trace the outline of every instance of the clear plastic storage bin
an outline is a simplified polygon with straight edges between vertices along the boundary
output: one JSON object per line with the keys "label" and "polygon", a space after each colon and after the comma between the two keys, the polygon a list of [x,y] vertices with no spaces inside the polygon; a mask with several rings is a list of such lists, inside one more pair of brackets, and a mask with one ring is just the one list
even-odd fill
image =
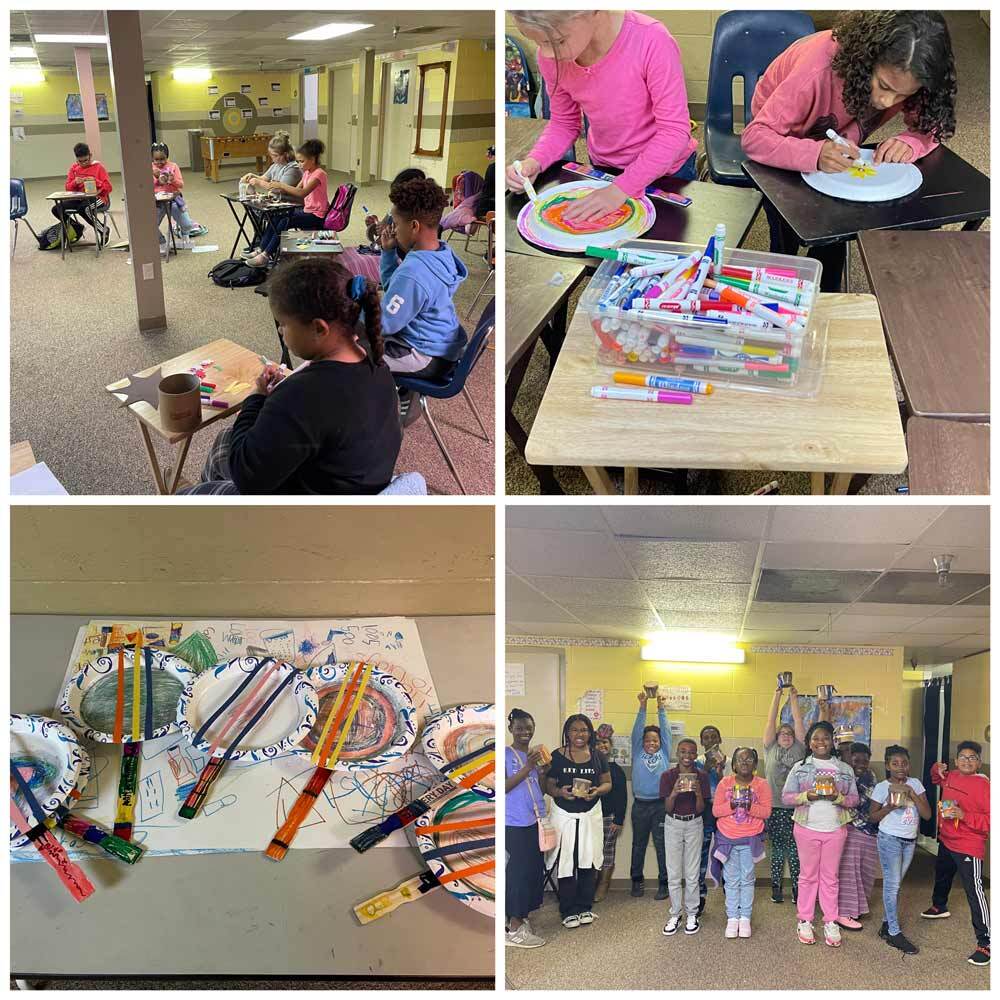
{"label": "clear plastic storage bin", "polygon": [[[826,355],[827,323],[818,319],[815,308],[823,265],[811,258],[725,248],[723,265],[747,268],[781,268],[795,271],[797,279],[812,282],[812,289],[799,304],[809,311],[802,331],[786,331],[778,327],[763,329],[752,321],[741,325],[737,314],[724,326],[702,319],[681,319],[668,312],[637,311],[601,304],[610,282],[623,265],[613,260],[603,260],[581,299],[580,307],[589,315],[595,334],[598,362],[611,368],[629,368],[651,373],[706,380],[719,387],[811,398],[819,392]],[[685,255],[704,250],[702,245],[642,240],[625,241],[616,249],[633,249]],[[768,370],[759,370],[761,355],[767,357]],[[717,353],[706,357],[709,343]]]}

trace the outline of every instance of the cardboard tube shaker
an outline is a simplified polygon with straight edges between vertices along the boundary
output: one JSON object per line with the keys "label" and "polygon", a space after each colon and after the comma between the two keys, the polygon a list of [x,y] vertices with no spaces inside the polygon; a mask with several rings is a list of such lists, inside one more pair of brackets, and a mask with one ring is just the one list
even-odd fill
{"label": "cardboard tube shaker", "polygon": [[195,430],[202,423],[200,396],[200,379],[192,373],[178,373],[163,378],[159,384],[159,403],[158,410],[163,428],[171,432],[186,432]]}

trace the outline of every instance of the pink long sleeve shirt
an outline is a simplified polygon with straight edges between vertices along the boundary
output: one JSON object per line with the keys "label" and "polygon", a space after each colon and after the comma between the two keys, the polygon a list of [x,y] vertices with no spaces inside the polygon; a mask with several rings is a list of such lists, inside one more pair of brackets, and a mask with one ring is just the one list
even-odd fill
{"label": "pink long sleeve shirt", "polygon": [[[826,130],[832,128],[845,138],[857,144],[903,110],[903,101],[882,112],[876,111],[863,123],[850,116],[843,103],[843,80],[833,71],[831,63],[839,47],[830,30],[805,37],[794,43],[772,62],[756,87],[751,105],[752,119],[741,135],[742,148],[751,160],[779,168],[808,172],[816,171]],[[911,129],[897,136],[913,149],[915,159],[923,158],[939,144],[929,135],[912,130],[916,118],[904,111],[904,120]]]}
{"label": "pink long sleeve shirt", "polygon": [[593,65],[584,67],[573,61],[556,61],[539,54],[538,63],[550,95],[551,120],[530,154],[546,170],[578,137],[582,128],[581,110],[589,117],[588,150],[592,164],[624,169],[614,182],[626,195],[639,196],[655,179],[677,172],[697,146],[691,135],[689,111],[679,48],[663,24],[644,14],[626,11],[620,32],[608,52]]}
{"label": "pink long sleeve shirt", "polygon": [[716,818],[718,829],[728,838],[733,839],[760,834],[764,831],[765,823],[772,811],[772,799],[770,787],[766,780],[756,776],[750,780],[751,800],[747,817],[741,822],[737,820],[730,800],[737,779],[732,775],[728,775],[719,782],[712,800],[712,812]]}

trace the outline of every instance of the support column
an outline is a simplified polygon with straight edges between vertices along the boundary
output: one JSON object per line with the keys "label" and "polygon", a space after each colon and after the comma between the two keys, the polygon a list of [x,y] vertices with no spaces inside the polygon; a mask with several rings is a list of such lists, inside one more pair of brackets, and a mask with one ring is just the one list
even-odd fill
{"label": "support column", "polygon": [[143,332],[166,329],[165,305],[152,175],[149,167],[151,138],[146,91],[139,12],[133,11],[106,11],[109,61],[113,91],[115,96],[127,221],[136,298],[138,329]]}
{"label": "support column", "polygon": [[85,138],[94,160],[102,160],[102,148],[90,49],[86,47],[75,47],[74,52],[78,82],[84,119]]}
{"label": "support column", "polygon": [[374,112],[373,114],[375,63],[375,53],[373,48],[366,48],[360,53],[359,60],[360,79],[359,84],[358,147],[358,159],[357,176],[359,184],[369,183],[373,175],[371,157]]}

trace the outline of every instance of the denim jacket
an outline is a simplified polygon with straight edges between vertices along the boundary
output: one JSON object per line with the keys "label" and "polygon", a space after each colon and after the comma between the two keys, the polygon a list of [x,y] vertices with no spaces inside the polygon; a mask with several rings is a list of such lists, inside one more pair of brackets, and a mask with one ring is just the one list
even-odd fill
{"label": "denim jacket", "polygon": [[838,824],[842,826],[852,821],[851,809],[860,802],[853,770],[848,764],[835,758],[823,761],[818,761],[810,755],[794,765],[789,773],[782,791],[782,803],[786,806],[794,806],[793,821],[802,824],[807,822],[810,803],[807,798],[807,793],[813,789],[816,771],[836,771],[835,783],[838,793],[833,803],[837,808]]}

